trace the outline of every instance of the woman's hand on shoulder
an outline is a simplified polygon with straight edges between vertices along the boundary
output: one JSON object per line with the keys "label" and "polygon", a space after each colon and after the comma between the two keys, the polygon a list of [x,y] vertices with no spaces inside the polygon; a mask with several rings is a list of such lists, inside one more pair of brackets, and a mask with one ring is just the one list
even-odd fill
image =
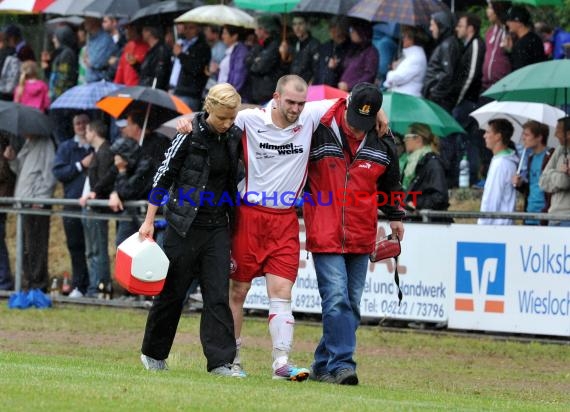
{"label": "woman's hand on shoulder", "polygon": [[192,123],[190,119],[186,118],[181,118],[177,121],[176,128],[177,132],[179,133],[188,134],[192,132]]}

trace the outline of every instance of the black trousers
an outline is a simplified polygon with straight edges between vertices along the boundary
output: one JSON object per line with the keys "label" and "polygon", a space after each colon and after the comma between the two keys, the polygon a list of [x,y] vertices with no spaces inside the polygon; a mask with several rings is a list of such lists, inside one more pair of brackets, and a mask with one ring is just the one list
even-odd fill
{"label": "black trousers", "polygon": [[[78,289],[84,294],[86,294],[89,284],[89,277],[87,265],[86,254],[84,231],[82,220],[79,218],[63,217],[63,225],[66,238],[67,247],[70,255],[72,271],[72,287]],[[82,209],[70,208],[64,208],[64,210],[79,211]]]}
{"label": "black trousers", "polygon": [[40,289],[47,293],[49,280],[48,269],[48,253],[50,220],[50,216],[36,215],[25,215],[23,219],[24,254],[23,265],[23,280],[22,285],[23,289]]}
{"label": "black trousers", "polygon": [[229,302],[230,239],[228,227],[206,229],[191,228],[185,239],[168,226],[164,241],[164,250],[170,261],[168,273],[163,290],[155,299],[148,315],[141,352],[153,358],[161,360],[167,358],[172,346],[188,289],[196,276],[199,280],[203,301],[203,306],[200,325],[200,338],[206,359],[208,371],[223,365],[232,363],[235,357],[236,349],[233,320]]}

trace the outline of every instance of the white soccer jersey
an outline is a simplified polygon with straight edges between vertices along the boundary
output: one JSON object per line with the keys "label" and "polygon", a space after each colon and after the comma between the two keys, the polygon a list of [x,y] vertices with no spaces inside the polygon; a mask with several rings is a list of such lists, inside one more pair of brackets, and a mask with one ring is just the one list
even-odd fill
{"label": "white soccer jersey", "polygon": [[247,109],[239,112],[234,123],[244,131],[242,140],[246,173],[245,177],[239,185],[240,195],[248,202],[271,208],[286,208],[291,207],[305,184],[312,135],[319,123],[320,119],[332,105],[334,101],[326,100],[306,104],[297,122],[283,129],[273,124],[270,111],[273,106],[273,101],[268,104],[265,109]]}

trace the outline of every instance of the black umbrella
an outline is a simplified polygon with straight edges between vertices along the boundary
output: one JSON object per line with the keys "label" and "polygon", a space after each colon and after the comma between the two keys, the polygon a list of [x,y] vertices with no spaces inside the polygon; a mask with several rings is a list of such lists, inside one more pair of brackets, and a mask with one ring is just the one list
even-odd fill
{"label": "black umbrella", "polygon": [[310,13],[321,13],[337,15],[346,15],[349,10],[359,1],[357,0],[302,0],[294,7],[293,12]]}
{"label": "black umbrella", "polygon": [[16,136],[33,135],[50,136],[54,128],[53,124],[49,117],[42,112],[34,108],[22,104],[4,101],[0,101],[0,130]]}
{"label": "black umbrella", "polygon": [[150,25],[171,25],[176,17],[182,14],[182,13],[202,4],[202,2],[198,0],[191,2],[192,3],[172,0],[154,3],[140,9],[130,18],[130,23]]}
{"label": "black umbrella", "polygon": [[89,17],[102,18],[107,15],[110,15],[116,17],[128,17],[135,14],[138,10],[156,1],[152,0],[94,0],[93,2],[88,4],[79,15]]}

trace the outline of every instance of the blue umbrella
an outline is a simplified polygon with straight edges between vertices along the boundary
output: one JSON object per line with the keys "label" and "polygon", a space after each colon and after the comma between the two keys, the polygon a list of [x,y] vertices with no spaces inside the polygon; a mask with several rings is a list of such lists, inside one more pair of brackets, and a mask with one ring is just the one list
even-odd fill
{"label": "blue umbrella", "polygon": [[51,104],[50,109],[68,109],[85,110],[98,109],[95,102],[124,86],[102,80],[102,81],[79,85],[69,89],[61,95]]}

